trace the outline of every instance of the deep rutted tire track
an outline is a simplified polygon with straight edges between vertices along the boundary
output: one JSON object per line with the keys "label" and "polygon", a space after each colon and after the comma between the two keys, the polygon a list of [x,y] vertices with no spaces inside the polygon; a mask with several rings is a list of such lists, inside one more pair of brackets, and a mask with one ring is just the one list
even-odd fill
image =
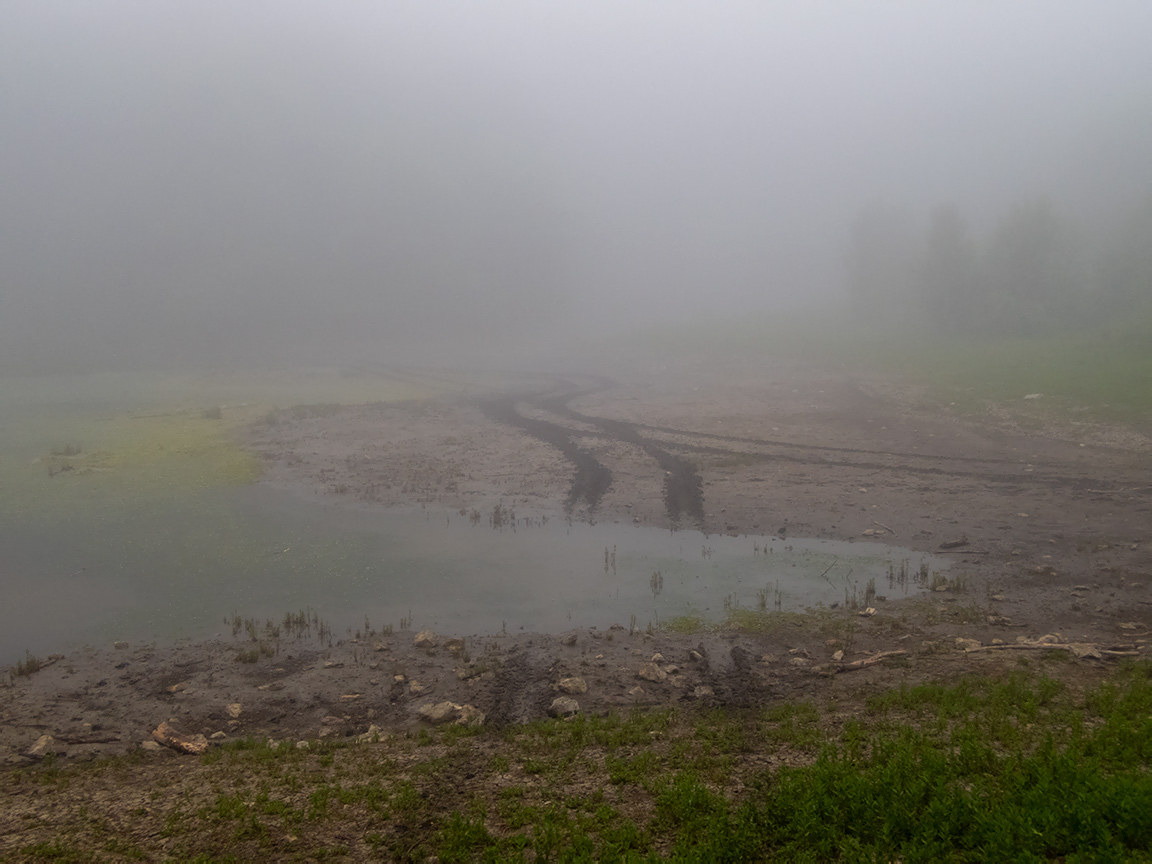
{"label": "deep rutted tire track", "polygon": [[528,434],[558,449],[575,468],[574,476],[564,506],[564,512],[570,515],[581,499],[585,502],[589,515],[593,514],[612,482],[612,473],[589,452],[574,443],[573,436],[577,434],[574,430],[540,419],[527,417],[516,410],[516,405],[521,399],[517,395],[484,398],[480,403],[481,408],[488,417],[498,422],[521,429]]}
{"label": "deep rutted tire track", "polygon": [[654,460],[663,472],[663,503],[670,523],[676,527],[686,520],[698,527],[704,528],[703,483],[693,463],[670,452],[637,432],[633,425],[622,421],[582,414],[568,407],[573,399],[615,385],[610,379],[596,378],[594,386],[581,388],[564,379],[557,379],[553,389],[544,393],[496,396],[481,400],[481,407],[490,418],[522,430],[536,438],[555,447],[573,464],[576,471],[563,509],[569,514],[582,499],[586,503],[589,513],[593,513],[612,483],[612,473],[593,454],[577,445],[574,439],[588,433],[579,430],[522,414],[516,407],[521,402],[554,415],[599,428],[608,438],[637,447]]}

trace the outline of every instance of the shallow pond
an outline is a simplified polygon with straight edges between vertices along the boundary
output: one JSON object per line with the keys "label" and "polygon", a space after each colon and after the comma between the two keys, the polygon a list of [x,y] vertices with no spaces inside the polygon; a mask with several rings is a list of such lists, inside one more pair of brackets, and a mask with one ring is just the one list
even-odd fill
{"label": "shallow pond", "polygon": [[[15,662],[27,649],[40,655],[86,641],[210,636],[228,630],[224,620],[236,614],[280,621],[286,612],[313,609],[341,636],[363,626],[432,628],[445,633],[495,633],[503,630],[558,631],[577,626],[658,626],[685,615],[717,622],[733,609],[800,611],[814,605],[864,600],[867,583],[874,578],[876,593],[896,597],[911,589],[911,573],[923,563],[935,571],[948,566],[942,559],[876,543],[721,536],[612,523],[589,525],[519,513],[495,527],[491,510],[474,519],[454,513],[368,509],[345,503],[316,503],[261,485],[211,490],[167,503],[89,513],[60,526],[0,522],[0,576],[6,600],[0,607],[0,663]],[[909,572],[908,586],[890,585],[889,571],[906,562]]]}

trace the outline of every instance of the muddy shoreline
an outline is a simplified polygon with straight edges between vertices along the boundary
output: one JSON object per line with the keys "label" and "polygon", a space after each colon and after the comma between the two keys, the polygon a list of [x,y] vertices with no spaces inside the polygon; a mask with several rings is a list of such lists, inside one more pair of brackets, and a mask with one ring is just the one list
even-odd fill
{"label": "muddy shoreline", "polygon": [[[547,716],[564,678],[582,678],[587,689],[574,696],[583,712],[622,710],[635,705],[742,706],[805,698],[986,667],[1005,652],[970,653],[973,643],[997,647],[1044,637],[1118,652],[1073,659],[1092,666],[1146,653],[1152,624],[1152,445],[1130,430],[1052,420],[1028,410],[965,418],[889,382],[795,367],[750,371],[683,369],[526,382],[516,380],[456,399],[353,407],[256,424],[245,443],[266,461],[265,483],[290,494],[375,507],[423,507],[444,514],[488,509],[500,502],[569,518],[700,529],[714,533],[879,541],[954,558],[947,583],[898,601],[879,602],[871,616],[852,608],[773,616],[689,633],[580,629],[561,634],[438,635],[436,647],[417,647],[415,632],[368,635],[329,643],[311,635],[80,649],[28,675],[5,674],[0,687],[0,759],[17,766],[51,753],[70,759],[139,749],[165,719],[219,742],[250,734],[293,740],[361,735],[371,727],[410,728],[423,723],[420,707],[444,702],[473,706],[493,725]],[[843,670],[888,651],[893,659]]]}

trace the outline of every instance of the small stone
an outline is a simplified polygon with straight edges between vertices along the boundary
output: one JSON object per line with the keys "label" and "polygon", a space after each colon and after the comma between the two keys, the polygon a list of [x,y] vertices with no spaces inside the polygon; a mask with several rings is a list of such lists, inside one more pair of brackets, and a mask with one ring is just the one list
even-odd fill
{"label": "small stone", "polygon": [[409,691],[412,696],[421,695],[429,691],[432,688],[415,680],[409,681]]}
{"label": "small stone", "polygon": [[122,650],[129,648],[129,643],[126,641],[121,641],[117,640],[119,641],[114,641],[113,645],[114,649]]}
{"label": "small stone", "polygon": [[996,645],[1001,645],[1005,644],[1003,639],[998,638],[994,638],[991,640],[991,644]]}
{"label": "small stone", "polygon": [[419,632],[414,639],[414,647],[429,649],[436,647],[438,643],[438,636],[433,630],[425,630]]}
{"label": "small stone", "polygon": [[694,696],[699,699],[702,698],[706,698],[714,696],[714,691],[712,687],[708,685],[697,685],[694,690]]}
{"label": "small stone", "polygon": [[651,662],[656,663],[661,663],[665,662],[665,658],[661,653],[657,652],[651,658]]}
{"label": "small stone", "polygon": [[955,641],[957,647],[967,652],[981,647],[981,643],[977,640],[969,638],[958,637]]}
{"label": "small stone", "polygon": [[656,683],[663,682],[667,677],[667,673],[654,663],[650,663],[642,667],[637,676],[648,681]]}
{"label": "small stone", "polygon": [[843,660],[844,654],[843,650],[837,650],[832,656],[832,660],[838,662]]}
{"label": "small stone", "polygon": [[455,720],[459,716],[460,706],[449,701],[438,703],[426,703],[418,709],[419,715],[428,722],[434,725],[438,725]]}
{"label": "small stone", "polygon": [[456,653],[460,653],[464,651],[465,647],[465,642],[463,638],[455,637],[445,640],[444,647],[451,652]]}
{"label": "small stone", "polygon": [[554,699],[548,709],[549,716],[562,718],[574,716],[579,713],[580,708],[578,703],[575,699],[566,696],[562,696]]}
{"label": "small stone", "polygon": [[765,654],[761,656],[759,663],[768,664],[774,663],[777,659],[775,655],[769,654]]}
{"label": "small stone", "polygon": [[641,699],[646,697],[647,695],[643,688],[638,685],[632,688],[628,691],[628,695],[635,699]]}
{"label": "small stone", "polygon": [[1058,634],[1047,634],[1040,637],[1037,641],[1043,644],[1060,644],[1060,639]]}
{"label": "small stone", "polygon": [[230,718],[235,719],[239,718],[242,712],[242,704],[238,702],[229,704],[226,707],[226,712]]}
{"label": "small stone", "polygon": [[689,652],[690,659],[694,662],[698,662],[702,660],[703,656],[697,650],[693,650]]}
{"label": "small stone", "polygon": [[324,669],[330,669],[343,667],[343,662],[329,659],[324,661],[323,666]]}
{"label": "small stone", "polygon": [[357,740],[362,743],[371,743],[378,740],[381,732],[381,728],[375,724],[371,724],[365,733],[360,735]]}
{"label": "small stone", "polygon": [[1130,631],[1139,629],[1140,625],[1136,622],[1123,622],[1118,624],[1119,629]]}
{"label": "small stone", "polygon": [[561,637],[561,644],[565,646],[575,646],[577,639],[577,632],[571,632]]}
{"label": "small stone", "polygon": [[557,686],[559,690],[571,695],[587,693],[588,688],[585,679],[581,677],[568,677],[560,680]]}
{"label": "small stone", "polygon": [[388,650],[388,647],[385,643],[377,641],[374,645],[374,651],[378,652],[382,652]]}
{"label": "small stone", "polygon": [[151,751],[158,751],[162,749],[161,745],[157,742],[153,740],[148,740],[141,742],[141,749]]}
{"label": "small stone", "polygon": [[869,607],[857,613],[861,617],[870,617],[875,615],[877,611],[874,607]]}
{"label": "small stone", "polygon": [[296,749],[300,750],[304,750],[309,748],[309,742],[306,740],[298,740],[295,745]]}
{"label": "small stone", "polygon": [[38,759],[42,758],[54,751],[55,740],[50,734],[44,734],[39,737],[25,753],[26,756]]}
{"label": "small stone", "polygon": [[258,685],[257,690],[260,691],[278,691],[284,689],[284,685],[278,682],[268,683],[269,684]]}
{"label": "small stone", "polygon": [[209,736],[209,740],[215,740],[217,741],[226,739],[227,735],[224,731],[220,730],[213,733]]}
{"label": "small stone", "polygon": [[180,682],[167,688],[168,692],[173,694],[183,692],[187,689],[187,682]]}
{"label": "small stone", "polygon": [[459,705],[459,715],[455,721],[456,725],[475,726],[483,725],[486,715],[474,706],[469,704]]}
{"label": "small stone", "polygon": [[790,665],[796,667],[806,667],[810,665],[811,661],[802,657],[792,657],[789,662]]}
{"label": "small stone", "polygon": [[153,739],[161,744],[177,751],[194,755],[199,755],[205,752],[209,746],[204,734],[187,735],[180,732],[168,721],[163,721],[152,733]]}

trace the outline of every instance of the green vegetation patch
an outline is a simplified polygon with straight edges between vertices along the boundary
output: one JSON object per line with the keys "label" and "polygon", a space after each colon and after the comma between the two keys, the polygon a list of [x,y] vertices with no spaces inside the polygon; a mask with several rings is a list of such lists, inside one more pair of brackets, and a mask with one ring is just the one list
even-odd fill
{"label": "green vegetation patch", "polygon": [[[138,755],[82,765],[23,769],[4,774],[0,820],[23,824],[20,860],[100,860],[108,854],[198,860],[341,859],[476,861],[680,861],[725,860],[833,861],[1152,860],[1152,663],[1128,664],[1099,685],[1082,691],[1076,679],[1017,674],[925,683],[875,694],[845,713],[841,705],[804,702],[695,713],[668,710],[544,721],[498,730],[384,735],[374,743],[237,741],[211,751],[199,760],[147,760]],[[100,811],[136,801],[130,821]],[[131,796],[94,795],[111,787]]]}

